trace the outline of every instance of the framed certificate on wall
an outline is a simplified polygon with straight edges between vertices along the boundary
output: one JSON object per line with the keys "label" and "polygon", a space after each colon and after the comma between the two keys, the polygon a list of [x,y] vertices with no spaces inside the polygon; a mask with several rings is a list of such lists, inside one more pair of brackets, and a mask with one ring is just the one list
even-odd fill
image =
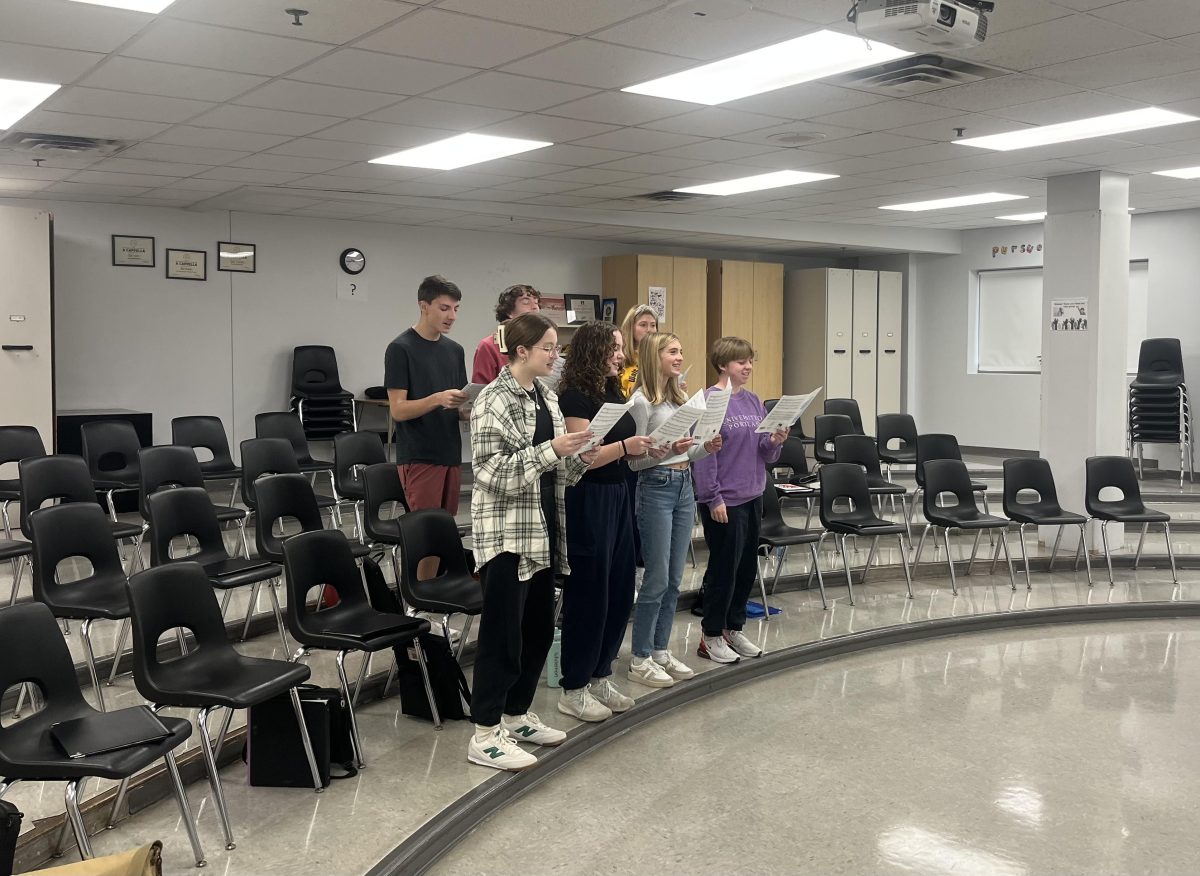
{"label": "framed certificate on wall", "polygon": [[218,270],[234,272],[256,272],[256,246],[252,244],[218,241]]}
{"label": "framed certificate on wall", "polygon": [[207,252],[167,248],[165,252],[167,278],[202,281],[206,280]]}
{"label": "framed certificate on wall", "polygon": [[145,236],[111,235],[112,261],[112,266],[155,267],[155,237]]}

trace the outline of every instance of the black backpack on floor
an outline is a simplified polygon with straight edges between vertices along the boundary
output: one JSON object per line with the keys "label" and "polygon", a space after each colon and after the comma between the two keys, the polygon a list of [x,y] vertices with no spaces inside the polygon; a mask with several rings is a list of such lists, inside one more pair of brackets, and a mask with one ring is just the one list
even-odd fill
{"label": "black backpack on floor", "polygon": [[23,815],[13,803],[0,799],[0,876],[10,876],[13,872],[16,845],[20,832]]}

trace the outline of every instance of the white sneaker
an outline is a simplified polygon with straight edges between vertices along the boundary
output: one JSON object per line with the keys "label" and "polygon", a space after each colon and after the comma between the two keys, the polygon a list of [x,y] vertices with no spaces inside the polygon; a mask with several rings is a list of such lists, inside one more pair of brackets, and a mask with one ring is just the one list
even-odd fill
{"label": "white sneaker", "polygon": [[698,656],[719,663],[726,664],[738,662],[740,658],[730,647],[722,636],[711,637],[703,636],[697,649]]}
{"label": "white sneaker", "polygon": [[693,677],[695,673],[691,668],[676,658],[668,651],[652,651],[652,658],[668,675],[677,680],[685,680]]}
{"label": "white sneaker", "polygon": [[557,746],[567,739],[567,734],[560,730],[550,727],[542,722],[536,713],[528,712],[520,716],[503,715],[502,720],[502,727],[510,737],[516,741],[525,742],[542,746]]}
{"label": "white sneaker", "polygon": [[612,717],[612,710],[590,693],[589,687],[585,687],[572,690],[564,689],[560,695],[557,708],[560,712],[586,722],[599,722]]}
{"label": "white sneaker", "polygon": [[520,748],[501,725],[494,728],[493,732],[485,739],[481,741],[473,733],[468,745],[468,758],[469,762],[501,770],[518,771],[534,766],[537,761],[536,757]]}
{"label": "white sneaker", "polygon": [[723,638],[730,648],[739,655],[744,657],[755,658],[761,657],[763,653],[762,649],[755,645],[742,631],[726,630],[723,633]]}
{"label": "white sneaker", "polygon": [[631,680],[650,687],[659,688],[672,687],[676,681],[660,666],[651,657],[641,658],[634,656],[631,661],[627,676]]}
{"label": "white sneaker", "polygon": [[634,704],[634,700],[622,693],[614,686],[609,678],[593,679],[589,686],[590,695],[601,704],[606,707],[613,713],[624,712],[630,709]]}

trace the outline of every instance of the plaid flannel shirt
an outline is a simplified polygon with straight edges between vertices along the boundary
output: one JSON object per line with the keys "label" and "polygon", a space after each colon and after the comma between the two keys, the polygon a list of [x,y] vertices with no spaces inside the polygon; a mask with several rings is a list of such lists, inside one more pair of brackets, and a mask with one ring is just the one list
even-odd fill
{"label": "plaid flannel shirt", "polygon": [[[559,459],[548,441],[535,446],[531,443],[536,424],[536,405],[515,379],[506,365],[495,380],[481,391],[472,408],[471,431],[473,487],[471,503],[472,531],[476,563],[481,566],[503,552],[513,553],[519,556],[518,577],[526,581],[539,571],[550,567],[550,543],[541,504],[540,476],[556,468],[555,498],[558,536],[557,553],[561,574],[568,575],[564,489],[580,480],[588,466],[577,457]],[[554,393],[541,382],[540,389],[552,419],[556,437],[565,433],[565,424]]]}

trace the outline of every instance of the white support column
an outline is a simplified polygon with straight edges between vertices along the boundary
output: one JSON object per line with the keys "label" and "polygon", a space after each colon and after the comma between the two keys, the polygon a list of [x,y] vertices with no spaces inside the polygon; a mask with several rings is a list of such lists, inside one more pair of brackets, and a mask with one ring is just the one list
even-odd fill
{"label": "white support column", "polygon": [[[1084,514],[1085,459],[1092,455],[1124,455],[1126,395],[1125,366],[1129,284],[1130,222],[1128,211],[1128,177],[1105,170],[1048,178],[1042,303],[1041,456],[1051,462],[1062,506]],[[1065,299],[1086,299],[1086,330],[1053,330],[1053,303]],[[1110,544],[1115,548],[1122,543],[1122,526],[1109,525]],[[1065,532],[1063,546],[1067,558],[1078,542],[1075,532]],[[1090,548],[1100,548],[1098,527],[1089,533]],[[1053,537],[1054,532],[1047,527],[1041,537]]]}

